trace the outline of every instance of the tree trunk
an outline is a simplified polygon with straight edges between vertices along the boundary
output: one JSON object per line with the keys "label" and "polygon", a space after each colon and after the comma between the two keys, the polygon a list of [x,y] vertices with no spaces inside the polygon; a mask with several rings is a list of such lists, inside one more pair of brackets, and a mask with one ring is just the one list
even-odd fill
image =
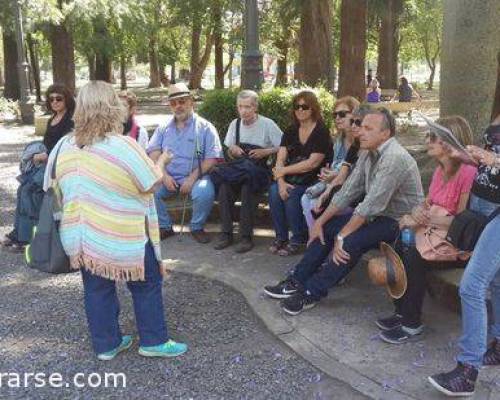
{"label": "tree trunk", "polygon": [[105,54],[99,51],[96,54],[96,61],[95,80],[102,80],[111,83],[112,79],[111,72],[112,74],[112,63],[109,57]]}
{"label": "tree trunk", "polygon": [[[341,29],[340,52],[340,59],[338,97],[349,95],[356,97],[359,101],[364,101],[366,96],[365,81],[365,65],[366,43],[367,13],[367,0],[343,0],[341,7]],[[351,21],[356,21],[355,25]]]}
{"label": "tree trunk", "polygon": [[287,41],[282,39],[277,42],[278,55],[277,60],[277,68],[275,84],[276,87],[282,87],[288,85],[287,72],[288,46]]}
{"label": "tree trunk", "polygon": [[27,46],[28,44],[29,55],[31,67],[31,71],[33,76],[34,83],[36,95],[36,101],[39,102],[41,101],[40,75],[39,61],[38,56],[36,49],[35,42],[33,41],[31,33],[28,33],[26,36]]}
{"label": "tree trunk", "polygon": [[156,88],[161,87],[161,82],[159,66],[158,48],[157,41],[156,33],[151,33],[149,40],[149,45],[148,52],[150,71],[150,81],[148,87],[151,88]]}
{"label": "tree trunk", "polygon": [[170,82],[171,84],[175,84],[176,82],[176,64],[174,60],[171,65],[171,75]]}
{"label": "tree trunk", "polygon": [[65,85],[74,93],[75,89],[75,70],[74,47],[73,39],[71,31],[67,27],[65,22],[61,22],[61,25],[50,25],[50,36],[52,61],[53,81],[57,83],[61,83]]}
{"label": "tree trunk", "polygon": [[206,68],[210,55],[211,48],[213,44],[214,37],[210,28],[207,28],[204,53],[200,58],[201,36],[202,30],[201,21],[195,18],[193,21],[191,48],[191,54],[189,88],[192,89],[200,89],[203,73]]}
{"label": "tree trunk", "polygon": [[435,64],[432,66],[430,66],[430,70],[431,70],[429,77],[428,86],[427,85],[427,90],[433,90],[433,86],[435,74],[436,66]]}
{"label": "tree trunk", "polygon": [[331,30],[331,13],[330,0],[310,0],[301,2],[301,15],[299,39],[299,52],[300,80],[308,85],[313,86],[323,82],[327,88],[332,89],[333,83],[332,64],[333,60]]}
{"label": "tree trunk", "polygon": [[494,101],[491,116],[491,120],[492,120],[497,117],[500,113],[500,50],[497,55],[497,70],[496,87]]}
{"label": "tree trunk", "polygon": [[124,55],[120,55],[120,84],[121,90],[126,90],[127,88],[127,80],[126,76],[127,72],[127,66],[126,59]]}
{"label": "tree trunk", "polygon": [[0,86],[4,86],[5,81],[4,78],[3,72],[3,68],[4,67],[0,66]]}
{"label": "tree trunk", "polygon": [[478,142],[482,136],[482,132],[490,120],[495,91],[495,85],[498,75],[498,64],[497,57],[500,50],[500,43],[498,39],[500,35],[500,3],[496,0],[444,0],[443,44],[441,57],[440,92],[440,116],[455,115],[461,115],[469,121]]}
{"label": "tree trunk", "polygon": [[214,20],[214,53],[215,75],[215,89],[224,89],[224,76],[223,53],[223,47],[222,24],[222,11],[220,2],[218,1],[214,10],[213,16]]}
{"label": "tree trunk", "polygon": [[398,85],[398,71],[397,67],[398,63],[399,41],[399,20],[402,9],[402,0],[387,0],[387,4],[381,16],[381,23],[378,46],[378,55],[377,74],[382,88],[391,89],[396,89]]}
{"label": "tree trunk", "polygon": [[14,34],[4,29],[3,32],[3,44],[4,66],[5,76],[4,97],[9,99],[18,100],[20,97],[20,86],[17,65],[17,49],[16,38]]}
{"label": "tree trunk", "polygon": [[87,60],[89,72],[89,80],[96,80],[96,59],[95,54],[88,54],[87,56]]}

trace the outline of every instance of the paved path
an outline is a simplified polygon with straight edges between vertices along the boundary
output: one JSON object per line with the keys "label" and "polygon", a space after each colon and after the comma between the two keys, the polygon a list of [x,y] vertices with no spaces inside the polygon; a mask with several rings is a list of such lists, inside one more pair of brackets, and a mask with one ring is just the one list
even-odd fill
{"label": "paved path", "polygon": [[[170,334],[176,339],[187,342],[191,348],[188,353],[176,359],[160,360],[145,359],[137,354],[137,347],[107,363],[97,361],[90,347],[83,307],[81,280],[78,273],[53,277],[24,267],[23,256],[0,250],[0,399],[26,399],[109,398],[142,399],[146,398],[189,399],[341,399],[361,400],[367,398],[346,384],[315,368],[272,335],[238,292],[222,283],[199,276],[177,272],[172,274],[165,283],[165,296]],[[10,229],[13,217],[18,156],[26,142],[33,139],[29,134],[31,129],[13,127],[8,129],[0,126],[0,236]],[[126,388],[75,388],[72,381],[74,374],[81,373],[99,373],[103,381],[106,373],[124,373],[126,377]],[[61,373],[65,384],[62,388],[34,387],[35,382],[32,377],[28,388],[11,388],[17,385],[14,375],[1,375],[7,373]],[[119,295],[122,301],[121,324],[125,333],[135,333],[135,327],[131,301],[126,289],[120,285]],[[97,376],[93,376],[91,382],[96,383]]]}

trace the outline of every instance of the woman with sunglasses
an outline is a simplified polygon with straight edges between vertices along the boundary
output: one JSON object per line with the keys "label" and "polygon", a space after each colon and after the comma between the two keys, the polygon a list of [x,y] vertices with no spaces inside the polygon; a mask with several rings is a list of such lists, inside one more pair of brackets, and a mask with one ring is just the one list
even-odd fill
{"label": "woman with sunglasses", "polygon": [[[432,205],[437,205],[445,209],[449,215],[453,216],[465,210],[467,206],[472,185],[477,171],[476,167],[462,162],[432,131],[426,138],[427,154],[438,164],[433,174],[428,195],[424,203],[414,209],[412,214],[403,216],[399,223],[400,229],[409,228],[413,230],[420,226],[437,226],[447,229],[451,223],[452,217],[430,217],[429,210]],[[421,316],[423,301],[426,289],[426,273],[429,269],[444,268],[464,268],[466,260],[452,261],[429,261],[422,258],[415,245],[398,241],[396,245],[396,250],[405,264],[408,284],[406,292],[402,298],[394,301],[395,313],[389,317],[377,320],[376,325],[381,329],[380,338],[387,343],[396,344],[404,343],[414,336],[422,333],[423,327]],[[436,120],[439,124],[447,128],[463,146],[471,145],[473,138],[472,131],[467,121],[459,116],[451,116]]]}
{"label": "woman with sunglasses", "polygon": [[73,129],[72,117],[75,106],[75,102],[73,96],[68,88],[61,84],[53,84],[46,91],[46,108],[52,114],[48,122],[42,143],[38,147],[38,151],[30,155],[30,162],[33,167],[23,172],[20,178],[21,185],[19,189],[15,217],[14,228],[2,241],[2,245],[12,251],[22,252],[32,237],[33,226],[36,225],[43,195],[42,185],[45,166],[50,153],[58,141]]}
{"label": "woman with sunglasses", "polygon": [[[308,230],[301,207],[300,200],[307,187],[314,183],[321,168],[331,156],[332,143],[329,131],[323,121],[319,102],[313,91],[305,90],[295,95],[292,101],[292,125],[283,135],[277,157],[276,166],[273,171],[275,181],[271,186],[269,192],[269,199],[271,215],[276,234],[276,238],[270,248],[270,252],[285,256],[295,254],[306,244],[308,237]],[[289,241],[289,230],[291,230],[292,235]]]}
{"label": "woman with sunglasses", "polygon": [[355,139],[352,132],[351,118],[353,110],[359,107],[359,101],[351,96],[346,96],[338,99],[335,104],[333,114],[336,131],[336,138],[333,145],[333,156],[330,168],[328,165],[320,169],[319,182],[307,189],[301,200],[302,209],[309,229],[311,228],[314,222],[312,211],[315,207],[317,203],[318,197],[339,174],[345,159]]}
{"label": "woman with sunglasses", "polygon": [[[459,342],[460,352],[456,358],[458,365],[451,371],[434,375],[428,378],[430,383],[439,391],[450,396],[460,396],[473,395],[479,369],[484,366],[500,366],[500,248],[498,241],[500,230],[500,215],[496,215],[484,229],[476,245],[460,283],[463,334]],[[466,148],[479,165],[471,193],[470,208],[488,217],[497,212],[500,204],[500,114],[497,114],[483,136],[486,143],[485,149],[473,145]],[[486,300],[488,290],[490,288],[493,319],[493,323],[490,328],[490,335],[493,340],[488,345],[488,316]]]}

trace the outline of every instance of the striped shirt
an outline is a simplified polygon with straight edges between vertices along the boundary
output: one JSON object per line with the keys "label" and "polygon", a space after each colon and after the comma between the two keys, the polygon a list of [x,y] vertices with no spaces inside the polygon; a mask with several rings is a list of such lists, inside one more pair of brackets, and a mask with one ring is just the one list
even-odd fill
{"label": "striped shirt", "polygon": [[[150,239],[160,261],[159,232],[157,215],[152,193],[147,193],[161,178],[161,171],[156,168],[143,149],[131,138],[120,135],[109,135],[105,140],[78,149],[72,136],[67,141],[61,140],[52,153],[46,171],[50,171],[57,148],[62,145],[56,164],[56,187],[62,196],[62,217],[60,227],[61,241],[74,269],[83,267],[95,274],[112,280],[144,280],[144,263],[145,245]],[[45,188],[50,185],[50,179],[46,178]]]}

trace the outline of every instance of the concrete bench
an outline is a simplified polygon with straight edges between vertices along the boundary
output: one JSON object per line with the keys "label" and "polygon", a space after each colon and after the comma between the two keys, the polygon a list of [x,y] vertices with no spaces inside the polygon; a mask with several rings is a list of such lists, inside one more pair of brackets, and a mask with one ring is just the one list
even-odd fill
{"label": "concrete bench", "polygon": [[395,114],[404,113],[410,113],[415,110],[420,110],[434,108],[439,108],[439,100],[421,100],[423,101],[401,102],[393,102],[387,101],[375,103],[376,106],[384,107],[390,110]]}

